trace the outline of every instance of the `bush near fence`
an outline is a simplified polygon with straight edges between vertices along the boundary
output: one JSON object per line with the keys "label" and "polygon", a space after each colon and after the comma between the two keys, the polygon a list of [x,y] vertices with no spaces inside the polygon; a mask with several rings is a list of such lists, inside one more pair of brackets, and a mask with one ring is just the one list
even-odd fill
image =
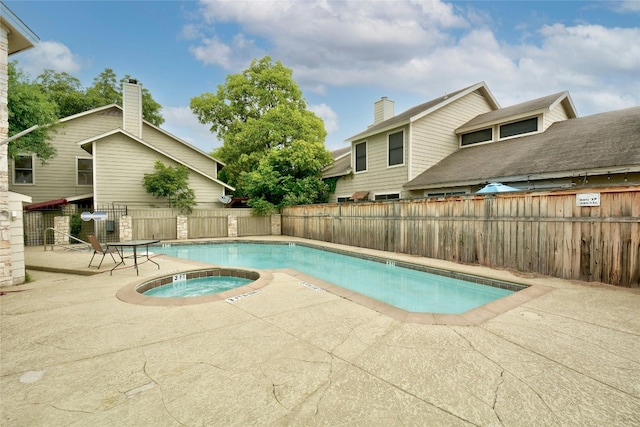
{"label": "bush near fence", "polygon": [[[498,194],[490,196],[469,196],[441,199],[404,200],[391,202],[346,203],[287,207],[282,210],[282,234],[342,244],[499,268],[509,268],[567,279],[602,282],[624,287],[640,287],[640,186],[623,187],[539,192]],[[600,206],[577,206],[577,193],[600,193]]]}

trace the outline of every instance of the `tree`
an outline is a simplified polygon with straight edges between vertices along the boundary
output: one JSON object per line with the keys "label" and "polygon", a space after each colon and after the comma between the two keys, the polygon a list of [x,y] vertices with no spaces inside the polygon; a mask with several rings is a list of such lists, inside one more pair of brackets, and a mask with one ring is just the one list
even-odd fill
{"label": "tree", "polygon": [[249,204],[257,214],[268,214],[281,207],[286,206],[324,202],[328,201],[329,187],[319,177],[321,171],[332,159],[331,155],[325,149],[322,143],[297,140],[287,147],[281,147],[270,150],[266,156],[261,159],[256,170],[249,172],[243,172],[241,180],[250,199]]}
{"label": "tree", "polygon": [[[309,110],[297,84],[292,78],[292,70],[285,67],[280,61],[272,62],[268,56],[258,60],[253,60],[249,68],[240,73],[227,76],[224,85],[218,85],[216,94],[206,93],[191,99],[191,109],[201,123],[208,124],[224,144],[212,154],[227,164],[218,176],[237,188],[236,195],[247,195],[254,207],[264,201],[272,208],[303,200],[294,196],[297,181],[308,182],[320,179],[320,170],[331,163],[332,157],[324,147],[325,130],[322,120]],[[303,198],[310,203],[321,201],[314,198]],[[313,167],[307,160],[308,155],[314,157]],[[320,188],[322,183],[313,186]]]}
{"label": "tree", "polygon": [[[126,75],[118,82],[116,74],[112,69],[107,68],[93,80],[93,85],[86,90],[86,96],[88,105],[88,109],[97,108],[106,105],[113,104],[122,105],[122,83],[131,79],[131,75]],[[165,121],[160,112],[162,108],[160,104],[155,101],[147,88],[142,87],[142,102],[143,118],[156,126],[160,126]]]}
{"label": "tree", "polygon": [[48,99],[56,104],[57,108],[57,117],[62,118],[90,109],[88,100],[85,94],[79,79],[65,72],[56,72],[48,68],[36,78],[35,82]]}
{"label": "tree", "polygon": [[[8,155],[14,159],[21,154],[35,154],[44,163],[56,155],[56,150],[50,143],[51,133],[57,129],[56,120],[95,108],[111,104],[122,104],[122,86],[117,80],[116,74],[110,69],[106,69],[94,79],[94,84],[85,90],[77,78],[67,73],[47,69],[33,81],[29,80],[28,76],[17,67],[17,63],[14,61],[8,64],[8,93],[9,137],[37,125],[38,128],[11,142],[8,148]],[[142,87],[142,106],[144,119],[157,126],[165,122],[160,112],[162,107],[153,98],[148,90]],[[127,74],[121,81],[130,79]]]}
{"label": "tree", "polygon": [[36,85],[29,81],[28,77],[20,70],[16,68],[15,62],[9,62],[8,67],[8,90],[7,97],[8,105],[9,137],[35,126],[40,126],[25,135],[10,142],[8,146],[8,156],[13,159],[22,154],[35,154],[43,163],[55,156],[56,150],[50,143],[50,132],[54,131],[57,118],[57,105],[49,99]]}
{"label": "tree", "polygon": [[178,209],[184,213],[191,213],[196,204],[194,191],[188,187],[188,178],[189,172],[188,168],[182,165],[175,167],[165,165],[160,161],[156,161],[154,165],[156,172],[149,174],[144,174],[143,181],[143,185],[148,193],[153,195],[158,198],[167,198],[171,206]]}
{"label": "tree", "polygon": [[122,93],[118,86],[117,76],[112,69],[107,68],[95,78],[93,79],[93,85],[86,90],[86,95],[89,105],[89,109],[95,108],[111,104],[122,105]]}

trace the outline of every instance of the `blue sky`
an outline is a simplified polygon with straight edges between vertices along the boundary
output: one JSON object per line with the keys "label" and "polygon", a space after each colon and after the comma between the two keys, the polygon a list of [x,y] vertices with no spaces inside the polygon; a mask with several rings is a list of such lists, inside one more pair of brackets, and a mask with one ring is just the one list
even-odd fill
{"label": "blue sky", "polygon": [[640,105],[640,1],[424,1],[412,0],[370,1],[299,0],[257,1],[22,1],[3,1],[41,40],[34,49],[12,56],[33,79],[46,68],[72,73],[87,87],[104,68],[112,68],[119,78],[127,74],[137,78],[163,107],[164,129],[209,153],[220,144],[206,125],[199,124],[188,108],[191,98],[206,92],[214,92],[228,74],[237,73],[248,67],[252,59],[268,55],[292,69],[311,110],[324,119],[327,131],[326,146],[330,149],[345,147],[345,139],[365,129],[373,120],[373,103],[383,95],[395,101],[396,114],[418,104],[484,80],[502,107],[562,91],[569,91],[580,116]]}

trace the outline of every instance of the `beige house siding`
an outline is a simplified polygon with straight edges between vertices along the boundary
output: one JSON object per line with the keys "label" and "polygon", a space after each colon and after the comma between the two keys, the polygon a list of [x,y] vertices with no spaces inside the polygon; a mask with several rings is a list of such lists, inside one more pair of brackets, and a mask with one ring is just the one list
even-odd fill
{"label": "beige house siding", "polygon": [[[408,125],[384,132],[367,139],[367,172],[356,172],[351,176],[339,179],[337,183],[333,201],[340,197],[347,197],[358,191],[370,191],[369,198],[373,200],[376,194],[400,193],[402,198],[402,185],[406,182],[408,158]],[[404,165],[388,166],[388,135],[403,130],[404,144]],[[355,162],[355,151],[352,152],[352,162]],[[354,146],[362,141],[352,144],[352,150]],[[355,164],[352,168],[355,172]]]}
{"label": "beige house siding", "polygon": [[142,108],[141,87],[137,84],[123,83],[123,108],[124,114],[123,125],[123,129],[139,138],[142,138]]}
{"label": "beige house siding", "polygon": [[[123,134],[118,133],[93,143],[94,163],[94,184],[95,188],[94,201],[96,205],[119,204],[126,204],[132,206],[166,205],[166,200],[158,199],[146,192],[143,186],[143,175],[155,172],[154,165],[156,160],[160,160],[167,166],[177,166],[176,162],[135,141]],[[194,190],[200,207],[211,206],[223,206],[218,201],[218,197],[222,195],[222,186],[195,172],[191,171],[189,175],[189,187]]]}
{"label": "beige house siding", "polygon": [[543,127],[542,131],[546,131],[549,126],[555,122],[562,121],[569,119],[567,112],[562,103],[558,103],[552,110],[544,115]]}
{"label": "beige house siding", "polygon": [[412,125],[411,160],[411,165],[406,182],[412,179],[441,160],[460,148],[459,138],[453,131],[477,115],[492,111],[491,107],[485,98],[477,92],[472,92],[459,100],[447,105],[424,117],[415,121]]}
{"label": "beige house siding", "polygon": [[217,162],[211,156],[185,144],[177,141],[158,129],[145,124],[143,130],[143,137],[144,141],[154,146],[159,150],[181,159],[187,163],[192,167],[214,177],[217,177]]}
{"label": "beige house siding", "polygon": [[89,115],[62,123],[57,129],[57,133],[52,135],[51,143],[56,147],[57,155],[43,166],[35,156],[33,161],[34,177],[34,184],[13,184],[14,161],[10,161],[9,173],[10,190],[31,196],[35,203],[61,198],[92,193],[92,186],[77,185],[77,158],[91,158],[90,154],[77,145],[76,142],[120,126],[122,119],[103,112]]}
{"label": "beige house siding", "polygon": [[[332,201],[336,201],[338,197],[347,197],[358,191],[370,191],[370,200],[377,194],[400,193],[402,198],[411,194],[402,188],[403,185],[442,159],[459,149],[459,138],[453,131],[477,115],[492,111],[491,106],[479,92],[473,92],[415,121],[410,125],[401,127],[372,136],[367,139],[367,171],[342,178],[338,180]],[[403,166],[388,167],[388,135],[404,129],[404,152],[405,160]],[[355,145],[363,141],[358,141],[352,144],[352,150]],[[356,153],[352,151],[352,163]]]}

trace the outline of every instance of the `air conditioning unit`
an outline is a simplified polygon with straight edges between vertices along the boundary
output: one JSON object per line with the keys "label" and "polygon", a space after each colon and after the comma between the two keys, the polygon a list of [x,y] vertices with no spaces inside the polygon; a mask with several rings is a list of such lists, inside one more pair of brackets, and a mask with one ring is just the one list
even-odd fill
{"label": "air conditioning unit", "polygon": [[224,196],[220,196],[219,199],[220,202],[226,205],[230,203],[232,201],[232,197],[231,196],[223,195]]}

